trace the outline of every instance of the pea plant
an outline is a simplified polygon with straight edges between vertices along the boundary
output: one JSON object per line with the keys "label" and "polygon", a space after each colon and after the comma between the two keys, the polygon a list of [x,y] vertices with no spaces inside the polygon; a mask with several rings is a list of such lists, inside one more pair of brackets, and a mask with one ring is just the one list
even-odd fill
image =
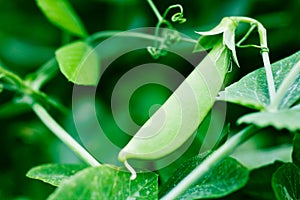
{"label": "pea plant", "polygon": [[[152,41],[154,45],[144,47],[154,60],[167,56],[170,48],[179,43],[192,43],[195,49],[189,53],[209,52],[183,81],[162,106],[158,109],[154,113],[122,149],[117,157],[124,167],[115,166],[108,163],[101,163],[92,155],[57,122],[50,114],[52,110],[63,113],[68,109],[58,100],[43,92],[43,87],[60,72],[71,82],[77,85],[94,87],[98,84],[101,67],[98,61],[103,59],[92,50],[97,43],[118,33],[117,31],[105,31],[88,34],[83,23],[67,0],[36,0],[38,7],[49,21],[64,32],[64,45],[57,49],[54,57],[41,66],[34,72],[22,77],[10,70],[8,66],[0,65],[0,82],[1,90],[8,90],[17,93],[12,100],[15,105],[28,105],[41,121],[50,130],[86,164],[46,164],[34,167],[26,173],[27,177],[40,180],[56,187],[48,199],[213,199],[217,198],[224,199],[300,199],[300,103],[300,52],[271,64],[269,58],[266,28],[258,21],[249,17],[237,16],[224,17],[217,26],[209,31],[199,32],[199,40],[194,40],[183,36],[173,27],[173,23],[184,23],[183,7],[178,4],[169,6],[162,15],[151,0],[146,0],[158,20],[154,34],[129,32],[122,36],[137,39],[146,39]],[[161,169],[153,170],[136,168],[130,161],[134,160],[154,162],[165,157],[184,146],[192,138],[198,139],[202,137],[201,127],[209,115],[215,104],[225,102],[248,108],[253,111],[238,117],[235,130],[231,130],[229,122],[222,130],[214,146],[199,154],[199,148],[189,148],[190,154],[182,154],[176,161]],[[266,151],[255,151],[247,150],[238,156],[242,144],[271,129],[275,139],[282,131],[294,137],[289,143],[290,160],[270,162],[256,168],[248,166],[242,159],[255,162],[257,157],[268,157],[275,154],[281,147]],[[255,70],[234,83],[224,86],[226,77],[234,67],[241,67],[237,54],[237,48],[254,48],[260,52],[264,67]],[[257,33],[258,44],[247,44],[249,37]],[[157,131],[150,123],[160,122],[163,118],[165,124]],[[247,31],[237,29],[242,25],[247,26]],[[168,31],[163,35],[160,30],[165,26]],[[171,11],[178,11],[173,15],[169,21]],[[240,38],[236,41],[238,30]],[[186,94],[188,89],[192,96]],[[195,144],[200,146],[202,141]]]}

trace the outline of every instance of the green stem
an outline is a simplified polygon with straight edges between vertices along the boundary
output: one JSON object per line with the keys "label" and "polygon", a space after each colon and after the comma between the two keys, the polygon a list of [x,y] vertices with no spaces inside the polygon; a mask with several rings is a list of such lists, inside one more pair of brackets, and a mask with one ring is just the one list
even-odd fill
{"label": "green stem", "polygon": [[269,94],[270,100],[270,104],[272,104],[275,98],[276,93],[274,79],[270,62],[269,57],[269,53],[266,51],[262,51],[262,55],[264,66],[266,72],[266,76],[267,80]]}
{"label": "green stem", "polygon": [[[28,77],[32,80],[30,84],[32,89],[37,90],[38,90],[50,80],[58,73],[58,69],[56,59],[57,58],[53,57],[43,65],[36,71],[32,74],[31,73]],[[28,79],[27,77],[26,79]]]}
{"label": "green stem", "polygon": [[164,200],[175,199],[185,191],[191,186],[208,172],[218,163],[225,158],[230,155],[233,151],[257,132],[258,128],[252,125],[244,129],[232,137],[223,145],[209,156],[197,167],[167,194],[161,199]]}
{"label": "green stem", "polygon": [[72,150],[84,161],[88,164],[92,166],[97,166],[102,165],[93,157],[75,140],[53,119],[45,109],[44,107],[37,103],[33,103],[32,108],[33,110],[40,119],[54,134]]}
{"label": "green stem", "polygon": [[243,47],[243,45],[241,45],[250,35],[257,26],[256,25],[252,25],[249,29],[248,31],[244,36],[239,42],[237,42],[236,46],[239,47]]}
{"label": "green stem", "polygon": [[163,18],[154,4],[152,0],[147,0],[147,1],[149,4],[151,8],[155,14],[158,19],[158,21],[162,21],[163,19]]}
{"label": "green stem", "polygon": [[14,85],[16,89],[14,90],[21,90],[23,88],[24,84],[22,79],[17,75],[16,74],[5,69],[1,66],[0,67],[0,74],[2,79],[6,79],[9,83],[12,83],[13,87]]}
{"label": "green stem", "polygon": [[[157,41],[161,42],[165,39],[163,38],[154,36],[154,35],[147,34],[143,33],[133,32],[125,32],[122,34],[123,32],[119,31],[105,31],[103,32],[98,32],[90,36],[87,40],[90,43],[96,41],[101,38],[105,36],[114,36],[112,35],[118,34],[118,38],[119,37],[131,37],[140,38],[148,40]],[[181,38],[181,41],[185,41],[184,42],[196,44],[197,42],[196,40],[188,38]],[[119,34],[117,33],[121,33],[121,34]]]}
{"label": "green stem", "polygon": [[284,98],[287,92],[291,86],[296,80],[298,77],[299,79],[300,71],[300,61],[298,61],[294,67],[291,70],[280,85],[277,92],[273,102],[272,103],[269,108],[270,111],[276,111],[280,105],[280,104]]}
{"label": "green stem", "polygon": [[269,51],[267,43],[267,35],[266,30],[261,23],[254,19],[247,17],[232,17],[232,19],[237,21],[240,22],[249,23],[257,27],[260,41],[260,47],[261,49],[264,66],[266,73],[266,75],[268,87],[270,101],[270,105],[273,102],[276,94],[275,85],[273,76],[270,62],[269,57]]}

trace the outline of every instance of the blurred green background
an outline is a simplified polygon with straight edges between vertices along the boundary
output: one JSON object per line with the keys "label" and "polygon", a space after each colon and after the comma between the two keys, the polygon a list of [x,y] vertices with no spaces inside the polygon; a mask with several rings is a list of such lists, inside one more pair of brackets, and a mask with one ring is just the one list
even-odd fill
{"label": "blurred green background", "polygon": [[[79,162],[44,126],[28,108],[19,107],[8,102],[16,95],[6,91],[0,93],[0,147],[1,151],[0,182],[0,199],[45,199],[54,188],[38,181],[32,180],[25,177],[26,172],[32,167],[40,164],[52,162]],[[198,35],[194,31],[207,30],[215,26],[223,17],[236,15],[252,17],[260,21],[267,28],[271,63],[298,51],[300,46],[300,24],[299,20],[300,0],[204,0],[166,1],[153,0],[161,13],[170,5],[177,3],[182,4],[187,22],[183,24],[174,24],[175,28],[193,38],[197,39]],[[28,73],[32,72],[49,59],[54,56],[54,52],[62,43],[62,32],[48,22],[37,7],[34,0],[14,0],[10,1],[0,0],[0,61],[11,70],[23,77]],[[145,0],[69,0],[82,19],[90,33],[106,30],[127,30],[142,27],[155,26],[157,21],[154,14]],[[135,100],[131,101],[132,113],[138,124],[142,124],[147,118],[150,106],[163,102],[171,92],[154,84],[152,87],[146,86],[135,93]],[[231,81],[238,80],[241,76],[263,65],[258,49],[239,49],[238,53],[241,69],[234,68],[230,76]],[[66,81],[60,73],[43,89],[46,93],[62,102],[66,107],[71,108],[72,84]],[[67,115],[54,112],[56,118],[62,125],[75,134],[71,112]],[[228,105],[231,111],[228,115],[228,121],[234,122],[239,115],[248,111],[232,105]],[[146,52],[138,54],[121,61],[130,66],[133,59],[145,61],[144,58],[150,59]],[[100,110],[107,110],[110,93],[98,94],[102,99]],[[115,124],[110,118],[109,112],[106,126],[119,134]],[[167,61],[176,67],[179,61],[169,56]],[[182,74],[187,74],[191,66],[183,66],[180,70]],[[119,145],[124,145],[130,138],[122,137]],[[281,141],[274,140],[274,144],[285,142],[287,138],[283,137]],[[107,83],[108,88],[114,83]],[[249,41],[257,39],[253,37]]]}

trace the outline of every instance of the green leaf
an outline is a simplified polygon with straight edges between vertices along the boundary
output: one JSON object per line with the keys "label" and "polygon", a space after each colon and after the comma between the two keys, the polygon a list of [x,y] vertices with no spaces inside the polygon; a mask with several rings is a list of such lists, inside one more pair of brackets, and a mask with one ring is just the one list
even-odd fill
{"label": "green leaf", "polygon": [[30,178],[40,180],[46,183],[48,183],[55,186],[59,186],[61,183],[63,181],[70,177],[81,170],[82,170],[87,167],[83,165],[67,164],[45,164],[47,165],[43,165],[35,167],[31,169],[27,172],[26,176]]}
{"label": "green leaf", "polygon": [[72,7],[69,3],[68,0],[36,0],[38,6],[51,23],[56,26],[75,35],[82,37],[86,37],[87,33],[83,25],[83,24]]}
{"label": "green leaf", "polygon": [[280,110],[276,112],[258,112],[247,114],[238,119],[237,123],[239,124],[244,123],[250,124],[254,124],[260,127],[263,127],[272,126],[280,130],[280,129],[284,129],[284,128],[289,130],[292,132],[298,130],[300,130],[300,125],[299,121],[300,117],[300,108],[296,109]]}
{"label": "green leaf", "polygon": [[158,179],[157,175],[151,172],[147,173],[138,173],[136,180],[130,180],[131,174],[127,172],[116,169],[109,166],[102,165],[98,167],[92,167],[81,171],[75,175],[63,182],[55,191],[49,198],[50,200],[63,199],[91,200],[106,199],[147,199],[151,200],[153,199],[157,199],[158,185]]}
{"label": "green leaf", "polygon": [[273,163],[272,164],[261,167],[257,169],[252,170],[250,173],[249,181],[246,185],[242,190],[243,193],[247,194],[248,198],[250,199],[269,200],[273,200],[275,199],[275,195],[273,191],[271,181],[273,173],[284,163],[280,162],[277,161]]}
{"label": "green leaf", "polygon": [[56,51],[56,58],[59,64],[59,67],[61,71],[68,80],[76,84],[83,85],[97,85],[100,74],[100,66],[97,54],[92,48],[85,43],[81,41],[75,42],[62,47]]}
{"label": "green leaf", "polygon": [[272,179],[272,186],[275,193],[276,198],[279,200],[296,200],[300,199],[300,194],[299,190],[300,186],[300,170],[297,166],[292,163],[287,163],[282,166],[273,174]]}
{"label": "green leaf", "polygon": [[[248,170],[239,163],[239,162],[232,158],[226,158],[215,166],[211,171],[202,178],[193,186],[187,190],[181,195],[179,199],[190,199],[213,198],[217,198],[225,196],[243,187],[247,183],[249,174]],[[205,157],[196,156],[190,159],[183,163],[160,191],[159,195],[162,196],[172,189],[175,186],[185,177],[198,165],[202,162]]]}
{"label": "green leaf", "polygon": [[[220,92],[218,99],[221,100],[241,105],[251,108],[255,109],[260,110],[266,109],[269,104],[269,98],[268,89],[265,72],[265,68],[260,68],[251,73],[250,73],[237,82],[225,88],[225,91]],[[273,64],[272,65],[272,69],[274,77],[275,82],[275,86],[277,89],[285,77],[293,67],[300,59],[300,50],[298,52],[292,55]],[[300,79],[299,77],[290,88],[288,91],[279,108],[281,109],[288,108],[294,104],[300,97]]]}
{"label": "green leaf", "polygon": [[296,132],[293,140],[293,148],[292,157],[293,163],[299,167],[300,169],[300,132]]}

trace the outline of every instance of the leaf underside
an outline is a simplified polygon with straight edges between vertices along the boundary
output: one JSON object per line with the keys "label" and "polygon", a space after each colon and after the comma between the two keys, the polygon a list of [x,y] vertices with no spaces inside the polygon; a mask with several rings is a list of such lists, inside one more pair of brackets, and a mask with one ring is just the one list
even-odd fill
{"label": "leaf underside", "polygon": [[258,112],[252,113],[245,115],[238,119],[237,123],[239,124],[244,123],[250,124],[254,124],[260,127],[263,127],[272,126],[280,130],[283,129],[287,129],[293,132],[299,130],[300,130],[300,125],[299,121],[300,117],[300,109],[288,109],[286,110],[280,110],[276,112]]}

